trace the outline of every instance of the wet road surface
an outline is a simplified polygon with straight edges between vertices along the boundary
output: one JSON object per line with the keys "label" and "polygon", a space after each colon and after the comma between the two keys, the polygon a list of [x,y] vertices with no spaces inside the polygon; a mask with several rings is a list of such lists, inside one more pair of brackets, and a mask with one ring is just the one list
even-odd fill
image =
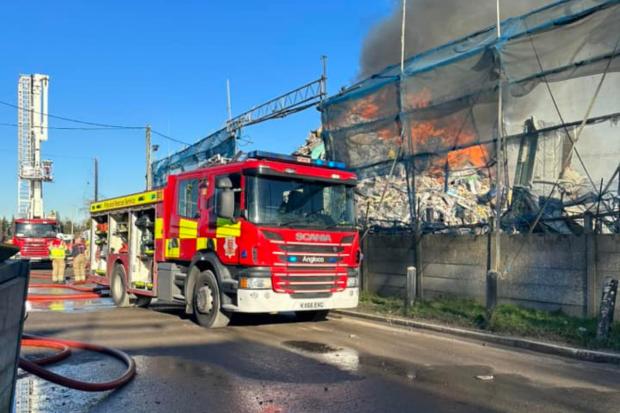
{"label": "wet road surface", "polygon": [[[297,322],[292,315],[239,317],[227,329],[207,330],[192,323],[179,309],[154,304],[151,309],[99,307],[91,311],[38,311],[31,313],[25,327],[28,333],[73,339],[113,346],[129,352],[137,361],[138,375],[130,384],[114,392],[87,393],[65,389],[24,374],[20,376],[18,389],[28,404],[22,411],[41,412],[315,412],[474,412],[497,411],[522,412],[620,412],[620,367],[572,360],[502,347],[420,331],[410,331],[334,315],[327,321],[317,323]],[[54,367],[54,371],[93,381],[112,378],[123,370],[121,363],[89,353],[79,353]]]}

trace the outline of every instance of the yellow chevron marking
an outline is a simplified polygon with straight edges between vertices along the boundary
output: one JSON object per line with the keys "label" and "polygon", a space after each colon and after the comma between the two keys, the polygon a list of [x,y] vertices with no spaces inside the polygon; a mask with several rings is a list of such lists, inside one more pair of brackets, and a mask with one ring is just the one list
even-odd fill
{"label": "yellow chevron marking", "polygon": [[196,239],[196,250],[200,250],[208,248],[207,247],[208,242],[208,238],[204,237],[200,237]]}
{"label": "yellow chevron marking", "polygon": [[180,219],[179,228],[179,239],[193,239],[197,238],[198,234],[198,225],[197,221],[188,220],[184,219]]}
{"label": "yellow chevron marking", "polygon": [[240,235],[241,224],[239,221],[235,223],[227,219],[219,218],[217,220],[216,238],[231,237],[239,237]]}
{"label": "yellow chevron marking", "polygon": [[155,227],[154,231],[155,239],[162,239],[163,237],[163,218],[156,218],[155,223]]}

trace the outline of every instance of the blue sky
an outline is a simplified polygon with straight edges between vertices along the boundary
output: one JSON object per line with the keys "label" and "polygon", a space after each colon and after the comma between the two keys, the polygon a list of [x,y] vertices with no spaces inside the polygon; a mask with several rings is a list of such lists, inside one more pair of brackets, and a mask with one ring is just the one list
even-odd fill
{"label": "blue sky", "polygon": [[[42,73],[50,75],[49,113],[88,121],[127,125],[151,124],[153,128],[185,141],[193,141],[220,127],[226,118],[226,78],[231,80],[233,114],[320,76],[320,55],[328,55],[328,90],[331,94],[356,80],[363,39],[373,25],[391,13],[394,0],[290,1],[146,1],[4,1],[0,7],[0,25],[3,35],[0,41],[0,101],[16,103],[18,74]],[[100,164],[100,193],[104,196],[113,196],[142,190],[144,183],[144,133],[138,130],[92,131],[49,130],[49,141],[43,144],[43,158],[54,160],[55,182],[44,187],[45,210],[59,210],[63,216],[85,216],[84,205],[93,192],[93,157],[97,156]],[[309,131],[320,125],[319,112],[309,110],[282,120],[272,121],[246,129],[244,134],[254,142],[243,148],[290,152],[301,143]],[[0,126],[0,215],[9,216],[15,212],[17,133],[16,128]],[[174,152],[179,146],[154,135],[153,142],[161,145],[159,156]],[[0,123],[16,123],[16,110],[0,105]],[[80,126],[65,121],[50,119],[51,127]]]}

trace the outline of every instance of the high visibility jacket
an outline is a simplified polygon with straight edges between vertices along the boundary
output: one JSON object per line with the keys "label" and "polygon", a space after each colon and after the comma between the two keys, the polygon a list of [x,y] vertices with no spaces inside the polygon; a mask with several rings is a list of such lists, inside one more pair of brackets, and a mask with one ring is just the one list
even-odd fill
{"label": "high visibility jacket", "polygon": [[49,247],[49,255],[51,259],[64,259],[65,257],[66,251],[64,246],[60,243],[51,243]]}

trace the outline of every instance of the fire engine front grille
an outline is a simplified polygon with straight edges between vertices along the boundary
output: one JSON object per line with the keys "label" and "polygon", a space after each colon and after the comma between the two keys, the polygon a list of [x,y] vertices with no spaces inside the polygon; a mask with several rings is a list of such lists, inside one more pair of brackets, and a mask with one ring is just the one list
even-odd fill
{"label": "fire engine front grille", "polygon": [[331,272],[336,271],[337,264],[302,264],[292,265],[290,264],[286,265],[276,266],[276,269],[279,268],[297,271],[327,271]]}
{"label": "fire engine front grille", "polygon": [[47,256],[48,254],[48,250],[45,244],[35,245],[31,244],[29,245],[25,245],[19,249],[22,256]]}
{"label": "fire engine front grille", "polygon": [[337,273],[333,272],[329,273],[313,272],[286,272],[288,273],[274,272],[273,283],[275,292],[285,292],[291,294],[306,292],[307,293],[327,293],[331,295],[332,292],[343,289],[346,285],[347,273]]}
{"label": "fire engine front grille", "polygon": [[332,275],[320,276],[296,276],[291,274],[284,278],[289,282],[294,283],[325,283],[330,285],[334,283],[336,277]]}
{"label": "fire engine front grille", "polygon": [[330,296],[334,292],[341,291],[346,288],[347,274],[342,262],[346,254],[344,249],[347,244],[329,243],[316,243],[294,242],[272,241],[274,258],[273,287],[276,292],[291,294],[292,298],[316,298],[315,295]]}

